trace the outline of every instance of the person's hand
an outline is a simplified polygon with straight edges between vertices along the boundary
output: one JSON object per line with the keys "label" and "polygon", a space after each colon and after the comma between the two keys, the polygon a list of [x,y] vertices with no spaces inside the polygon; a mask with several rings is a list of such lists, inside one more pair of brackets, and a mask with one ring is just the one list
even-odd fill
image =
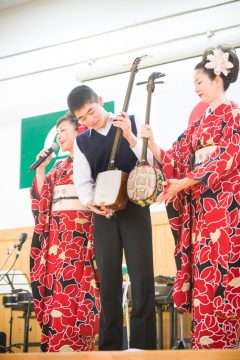
{"label": "person's hand", "polygon": [[148,140],[148,145],[150,148],[150,146],[155,144],[155,142],[152,129],[149,124],[143,124],[141,130],[141,135],[140,133],[141,138],[147,138]]}
{"label": "person's hand", "polygon": [[160,163],[161,163],[161,158],[160,149],[159,145],[155,143],[155,140],[153,134],[152,128],[147,124],[143,124],[142,126],[140,136],[141,134],[141,138],[147,138],[148,140],[148,147],[149,149],[152,153],[155,159]]}
{"label": "person's hand", "polygon": [[187,178],[179,179],[181,180],[175,179],[171,179],[163,182],[164,189],[162,193],[157,198],[156,202],[160,204],[160,203],[165,202],[168,206],[169,202],[173,201],[176,195],[181,191],[199,182],[200,181],[192,179],[185,177]]}
{"label": "person's hand", "polygon": [[48,151],[50,150],[46,149],[42,149],[38,155],[37,154],[36,159],[37,161],[40,157],[44,157],[47,156],[46,160],[41,163],[38,167],[39,170],[45,170],[46,166],[50,163],[51,159],[52,159],[53,153],[48,156],[49,152]]}
{"label": "person's hand", "polygon": [[160,204],[163,202],[165,202],[166,206],[172,201],[177,194],[179,192],[184,189],[184,184],[183,179],[179,180],[175,179],[171,179],[163,182],[164,189],[157,199],[156,202]]}
{"label": "person's hand", "polygon": [[89,201],[86,205],[89,210],[99,215],[105,216],[105,217],[109,218],[113,215],[113,211],[110,209],[104,206],[104,203],[102,203],[98,205],[93,202],[94,201]]}
{"label": "person's hand", "polygon": [[129,143],[131,147],[135,146],[137,142],[137,139],[135,135],[133,134],[132,129],[131,121],[127,113],[125,112],[121,112],[121,114],[116,116],[115,120],[113,121],[113,125],[118,128],[122,129],[123,136]]}
{"label": "person's hand", "polygon": [[109,219],[114,213],[114,212],[113,210],[106,207],[104,203],[105,202],[103,202],[98,205],[102,208],[100,209],[105,212],[105,217]]}

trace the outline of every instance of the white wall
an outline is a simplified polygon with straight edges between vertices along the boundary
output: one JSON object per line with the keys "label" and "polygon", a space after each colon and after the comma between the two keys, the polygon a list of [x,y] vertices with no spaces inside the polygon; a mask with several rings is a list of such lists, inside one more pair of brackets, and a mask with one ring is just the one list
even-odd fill
{"label": "white wall", "polygon": [[[126,71],[125,64],[130,62],[132,58],[144,54],[149,54],[148,58],[144,60],[144,66],[150,66],[175,60],[200,55],[206,46],[230,42],[234,46],[240,46],[239,34],[240,30],[239,17],[240,1],[220,0],[184,0],[180,1],[176,0],[136,0],[128,1],[94,0],[33,0],[19,6],[0,11],[0,81],[16,77],[65,66],[75,66],[81,80],[85,80],[95,78],[96,74],[111,74]],[[17,2],[20,0],[11,0]]]}

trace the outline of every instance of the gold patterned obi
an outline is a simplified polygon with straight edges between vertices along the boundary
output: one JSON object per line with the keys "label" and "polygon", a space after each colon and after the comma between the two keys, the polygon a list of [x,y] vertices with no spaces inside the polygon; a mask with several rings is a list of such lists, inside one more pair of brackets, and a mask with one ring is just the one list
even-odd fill
{"label": "gold patterned obi", "polygon": [[215,145],[210,145],[197,150],[195,153],[194,167],[195,167],[203,163],[217,148],[217,146]]}
{"label": "gold patterned obi", "polygon": [[80,201],[77,195],[75,188],[73,184],[69,184],[65,185],[59,185],[54,187],[53,191],[53,195],[51,211],[56,211],[75,210],[87,210],[87,209]]}

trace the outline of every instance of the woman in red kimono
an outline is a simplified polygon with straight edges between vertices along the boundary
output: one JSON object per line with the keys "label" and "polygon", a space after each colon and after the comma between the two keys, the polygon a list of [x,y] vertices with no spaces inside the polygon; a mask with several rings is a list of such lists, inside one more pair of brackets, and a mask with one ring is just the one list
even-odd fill
{"label": "woman in red kimono", "polygon": [[189,125],[187,129],[177,140],[169,151],[164,151],[155,143],[151,129],[147,126],[143,127],[142,136],[149,138],[149,147],[161,165],[166,180],[165,189],[158,198],[158,202],[166,201],[169,219],[176,245],[175,252],[177,271],[173,294],[174,301],[180,311],[192,311],[193,320],[192,325],[192,344],[194,349],[225,348],[238,348],[240,335],[240,177],[240,110],[237,104],[225,99],[225,92],[231,83],[237,80],[239,68],[239,62],[234,49],[219,46],[215,49],[208,49],[203,55],[202,60],[195,68],[194,78],[195,90],[201,100],[209,105],[204,115]]}
{"label": "woman in red kimono", "polygon": [[[94,349],[95,336],[98,331],[98,325],[100,306],[98,285],[93,250],[93,227],[91,213],[80,202],[75,192],[72,178],[73,172],[73,146],[78,130],[77,119],[68,113],[57,121],[57,141],[63,151],[67,151],[71,154],[64,160],[56,162],[50,172],[45,177],[45,169],[50,160],[51,155],[38,167],[36,173],[31,190],[32,204],[32,209],[35,221],[34,232],[32,242],[30,262],[30,274],[33,293],[35,314],[42,330],[41,345],[41,351],[45,352],[72,351],[89,351]],[[46,150],[42,150],[37,157],[47,155]]]}

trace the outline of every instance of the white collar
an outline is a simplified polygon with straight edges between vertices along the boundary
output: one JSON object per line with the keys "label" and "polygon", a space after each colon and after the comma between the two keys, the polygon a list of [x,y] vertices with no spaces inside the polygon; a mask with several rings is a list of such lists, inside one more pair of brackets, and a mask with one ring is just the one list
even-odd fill
{"label": "white collar", "polygon": [[[105,127],[100,129],[96,130],[95,131],[105,136],[107,135],[112,125],[113,120],[115,119],[115,115],[113,113],[109,112],[109,116]],[[91,128],[89,128],[89,136],[90,138],[93,129]]]}

